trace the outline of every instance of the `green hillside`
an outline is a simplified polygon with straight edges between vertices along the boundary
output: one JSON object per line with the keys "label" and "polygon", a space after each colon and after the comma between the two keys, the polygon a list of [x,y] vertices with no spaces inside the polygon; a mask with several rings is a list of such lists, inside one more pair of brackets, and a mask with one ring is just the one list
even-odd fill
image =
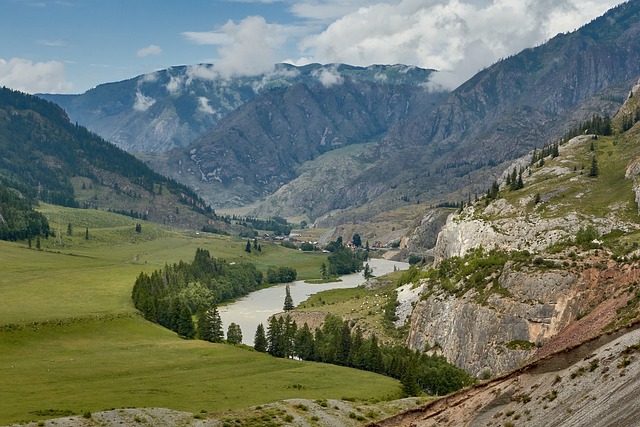
{"label": "green hillside", "polygon": [[0,150],[3,154],[0,158],[0,184],[13,189],[31,199],[64,206],[118,211],[137,218],[149,219],[156,222],[194,229],[200,229],[205,225],[216,224],[217,228],[229,229],[228,225],[218,219],[213,210],[191,189],[153,171],[144,163],[83,127],[70,122],[64,110],[52,103],[39,98],[5,88],[0,88]]}
{"label": "green hillside", "polygon": [[[122,407],[164,407],[195,412],[214,412],[296,397],[315,399],[331,398],[378,399],[396,398],[400,395],[399,383],[389,378],[365,372],[328,365],[279,359],[241,347],[181,339],[174,333],[142,319],[131,304],[131,288],[140,271],[150,272],[170,262],[192,261],[196,248],[206,248],[213,255],[232,261],[250,260],[263,270],[270,265],[288,265],[297,269],[301,278],[318,277],[325,256],[294,251],[263,242],[263,254],[247,254],[244,250],[246,240],[176,229],[105,212],[43,205],[40,210],[48,219],[57,237],[42,238],[40,251],[23,241],[16,243],[0,241],[3,274],[0,278],[0,300],[4,302],[0,315],[0,375],[3,385],[0,391],[0,401],[14,403],[0,406],[0,425]],[[141,223],[141,233],[134,230],[137,223]]]}

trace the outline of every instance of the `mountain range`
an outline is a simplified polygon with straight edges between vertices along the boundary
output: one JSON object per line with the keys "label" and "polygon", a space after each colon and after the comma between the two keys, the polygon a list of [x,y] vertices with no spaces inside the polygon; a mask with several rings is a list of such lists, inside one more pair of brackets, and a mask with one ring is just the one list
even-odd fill
{"label": "mountain range", "polygon": [[425,206],[466,202],[485,192],[489,185],[510,161],[532,150],[556,142],[568,129],[596,114],[611,115],[620,107],[640,72],[640,1],[630,0],[572,33],[560,34],[541,46],[526,50],[486,68],[452,92],[437,90],[429,79],[434,71],[404,66],[351,67],[344,65],[275,66],[274,72],[251,78],[215,80],[211,65],[176,67],[122,82],[102,85],[81,95],[41,95],[64,106],[73,119],[143,159],[156,170],[195,189],[196,193],[217,208],[235,208],[261,216],[278,215],[314,223],[321,228],[363,223],[368,239],[396,239],[399,235],[384,230],[408,230],[408,220],[419,221]]}

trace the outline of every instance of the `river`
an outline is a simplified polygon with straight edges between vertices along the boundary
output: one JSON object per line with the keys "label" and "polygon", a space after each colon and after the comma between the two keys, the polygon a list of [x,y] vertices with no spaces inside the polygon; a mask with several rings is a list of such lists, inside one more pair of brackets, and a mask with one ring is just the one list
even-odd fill
{"label": "river", "polygon": [[[223,324],[225,334],[230,323],[235,323],[239,325],[242,331],[243,343],[252,346],[258,324],[263,323],[266,332],[268,324],[268,318],[274,314],[282,312],[286,292],[285,290],[286,284],[281,284],[262,289],[254,292],[227,305],[219,307],[219,311]],[[300,281],[289,283],[291,296],[295,305],[305,301],[309,296],[325,290],[356,287],[365,282],[362,273],[356,273],[340,277],[342,281],[318,284],[311,284]],[[403,270],[409,268],[407,263],[378,259],[370,259],[368,262],[375,276],[380,276],[393,271],[394,267],[399,270]]]}

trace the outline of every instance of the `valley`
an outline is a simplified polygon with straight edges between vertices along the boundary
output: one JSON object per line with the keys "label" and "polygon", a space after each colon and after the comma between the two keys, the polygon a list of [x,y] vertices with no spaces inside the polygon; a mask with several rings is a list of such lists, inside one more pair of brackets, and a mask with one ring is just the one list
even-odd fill
{"label": "valley", "polygon": [[640,0],[628,0],[588,24],[496,62],[451,91],[437,85],[439,70],[402,65],[278,64],[256,75],[222,76],[212,64],[177,66],[98,86],[80,95],[28,94],[0,87],[0,403],[0,425],[59,426],[131,425],[256,426],[539,426],[636,425],[640,416],[634,397],[640,392],[638,356],[640,342]]}
{"label": "valley", "polygon": [[[131,300],[132,285],[140,271],[150,272],[168,263],[191,259],[196,248],[208,248],[212,253],[230,260],[251,260],[263,266],[285,263],[298,269],[301,278],[317,278],[325,256],[310,254],[266,244],[261,255],[250,256],[244,250],[246,240],[175,229],[143,221],[141,234],[135,232],[135,220],[112,213],[43,206],[42,210],[55,229],[71,222],[78,231],[76,235],[42,239],[41,250],[29,249],[25,243],[0,242],[3,259],[3,276],[0,282],[0,299],[4,302],[0,320],[0,363],[4,387],[0,393],[2,401],[15,403],[0,409],[0,425],[27,421],[127,407],[163,407],[203,414],[267,403],[265,389],[273,401],[291,398],[322,399],[384,400],[401,396],[397,381],[376,374],[328,365],[275,358],[238,346],[180,339],[175,333],[144,320],[133,307]],[[89,228],[89,240],[85,240],[81,223]]]}

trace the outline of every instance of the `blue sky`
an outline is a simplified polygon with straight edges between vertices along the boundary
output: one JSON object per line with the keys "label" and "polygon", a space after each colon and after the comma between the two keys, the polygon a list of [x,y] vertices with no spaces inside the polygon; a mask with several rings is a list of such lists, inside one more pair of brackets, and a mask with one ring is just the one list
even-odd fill
{"label": "blue sky", "polygon": [[393,0],[378,1],[350,0],[305,0],[301,1],[273,0],[56,0],[0,0],[0,85],[28,92],[81,93],[101,83],[118,81],[174,65],[213,63],[220,77],[256,74],[267,71],[277,62],[288,62],[300,65],[312,62],[329,63],[339,62],[365,66],[375,63],[400,63],[441,70],[436,83],[449,88],[455,87],[484,67],[526,48],[540,44],[560,32],[572,31],[615,6],[620,0]]}

